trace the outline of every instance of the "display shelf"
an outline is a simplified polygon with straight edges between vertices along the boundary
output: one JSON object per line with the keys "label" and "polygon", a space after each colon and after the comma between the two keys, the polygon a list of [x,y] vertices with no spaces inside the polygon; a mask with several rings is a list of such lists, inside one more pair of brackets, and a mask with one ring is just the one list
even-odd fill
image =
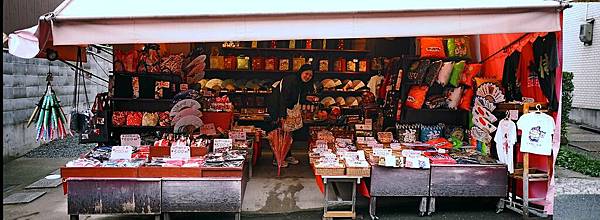
{"label": "display shelf", "polygon": [[367,50],[349,50],[327,49],[317,49],[295,48],[259,48],[237,47],[231,47],[229,48],[221,48],[222,50],[227,51],[277,51],[298,52],[303,52],[324,53],[359,53],[365,54],[371,52]]}
{"label": "display shelf", "polygon": [[403,107],[401,116],[400,123],[410,123],[433,124],[443,123],[446,124],[455,125],[468,126],[469,118],[469,112],[463,110],[441,109],[414,109],[406,107]]}
{"label": "display shelf", "polygon": [[169,127],[151,126],[113,126],[112,128],[116,130],[121,130],[130,131],[128,130],[135,131],[140,131],[138,130],[146,131],[150,130],[167,131],[172,131],[173,129],[173,127]]}
{"label": "display shelf", "polygon": [[182,80],[180,75],[175,74],[167,72],[150,73],[146,72],[129,72],[115,71],[111,71],[109,72],[118,75],[136,76],[139,77],[149,77],[165,79],[166,78],[172,79],[176,79],[179,81],[181,81]]}
{"label": "display shelf", "polygon": [[172,104],[173,100],[169,99],[159,99],[141,98],[128,98],[118,97],[114,97],[109,99],[113,101],[124,102],[153,102],[168,103]]}
{"label": "display shelf", "polygon": [[[276,78],[278,79],[286,75],[293,74],[297,71],[276,71],[254,70],[224,70],[210,69],[205,71],[205,78],[209,79],[212,78],[216,78],[225,79],[229,78],[238,79],[245,79],[268,78]],[[328,71],[326,72],[314,71],[313,77],[321,79],[322,78],[333,78],[354,79],[358,79],[369,78],[373,75],[369,72],[338,72]]]}
{"label": "display shelf", "polygon": [[317,96],[339,96],[361,96],[363,92],[364,91],[342,91],[328,90],[324,90],[314,94],[310,94],[310,95]]}

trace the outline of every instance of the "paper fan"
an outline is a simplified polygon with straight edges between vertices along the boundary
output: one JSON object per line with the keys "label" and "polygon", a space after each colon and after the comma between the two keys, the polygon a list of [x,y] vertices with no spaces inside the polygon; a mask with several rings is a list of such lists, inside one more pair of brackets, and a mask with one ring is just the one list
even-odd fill
{"label": "paper fan", "polygon": [[176,115],[172,120],[171,124],[174,125],[181,119],[187,116],[194,115],[192,116],[202,117],[202,112],[195,108],[184,108],[176,114]]}
{"label": "paper fan", "polygon": [[504,102],[506,100],[505,99],[504,95],[500,89],[496,84],[487,82],[489,83],[484,83],[478,87],[476,94],[481,97],[483,97],[489,101],[489,102],[496,103]]}
{"label": "paper fan", "polygon": [[356,98],[352,96],[348,96],[350,97],[346,97],[345,102],[346,100],[346,105],[351,106],[351,107],[358,106],[358,102]]}
{"label": "paper fan", "polygon": [[321,101],[321,105],[322,104],[326,107],[328,107],[335,104],[337,102],[331,97],[326,97]]}
{"label": "paper fan", "polygon": [[496,107],[493,103],[484,98],[485,97],[476,96],[474,103],[476,103],[473,105],[477,105],[482,106],[486,108],[490,111],[494,111]]}
{"label": "paper fan", "polygon": [[207,88],[215,90],[220,90],[223,81],[220,79],[212,79],[208,81],[205,86]]}
{"label": "paper fan", "polygon": [[185,99],[176,103],[172,108],[169,114],[171,117],[175,117],[177,114],[177,113],[186,108],[190,108],[199,109],[201,108],[201,106],[196,100],[190,99]]}
{"label": "paper fan", "polygon": [[356,91],[366,86],[363,81],[359,80],[353,80],[353,90]]}
{"label": "paper fan", "polygon": [[182,118],[175,124],[174,129],[174,133],[181,133],[185,132],[186,127],[191,126],[193,126],[195,130],[201,127],[202,127],[203,123],[200,117],[194,115],[190,115]]}
{"label": "paper fan", "polygon": [[235,83],[233,79],[228,79],[223,81],[221,86],[222,88],[227,90],[230,91],[235,91],[236,89]]}
{"label": "paper fan", "polygon": [[337,87],[342,85],[342,81],[339,79],[334,79],[332,80],[334,84],[334,87]]}
{"label": "paper fan", "polygon": [[331,79],[325,79],[321,81],[322,86],[326,89],[330,89],[335,87],[335,84],[333,80]]}
{"label": "paper fan", "polygon": [[207,79],[204,79],[200,80],[196,83],[200,84],[200,89],[203,89],[208,81]]}
{"label": "paper fan", "polygon": [[341,106],[345,106],[346,104],[345,99],[342,97],[337,97],[335,100],[337,105]]}

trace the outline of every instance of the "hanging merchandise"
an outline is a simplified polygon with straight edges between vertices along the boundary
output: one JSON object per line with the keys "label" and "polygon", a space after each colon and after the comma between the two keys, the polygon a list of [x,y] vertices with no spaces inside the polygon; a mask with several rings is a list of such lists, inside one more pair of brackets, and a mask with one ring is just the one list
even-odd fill
{"label": "hanging merchandise", "polygon": [[462,93],[463,88],[462,87],[458,87],[450,90],[447,101],[448,108],[455,110],[457,107],[460,101]]}
{"label": "hanging merchandise", "polygon": [[475,76],[479,75],[482,65],[483,64],[467,64],[465,67],[463,72],[461,76],[460,83],[470,87],[473,85],[474,77],[477,77]]}
{"label": "hanging merchandise", "polygon": [[423,82],[423,84],[428,84],[426,85],[432,86],[434,82],[438,79],[438,75],[443,65],[443,62],[440,60],[433,62],[428,68],[425,76]]}
{"label": "hanging merchandise", "polygon": [[449,80],[449,84],[455,87],[457,87],[461,78],[462,73],[464,69],[466,63],[464,60],[454,64],[452,71],[452,73]]}
{"label": "hanging merchandise", "polygon": [[278,65],[278,59],[275,57],[269,57],[265,59],[265,70],[268,71],[274,71],[278,70],[279,66]]}
{"label": "hanging merchandise", "polygon": [[497,118],[488,110],[486,108],[479,105],[475,105],[472,112],[473,116],[479,116],[483,117],[490,122],[493,123],[497,121]]}
{"label": "hanging merchandise", "polygon": [[499,121],[498,129],[494,137],[494,140],[496,144],[496,151],[498,156],[498,160],[502,163],[506,164],[508,166],[508,170],[511,175],[514,171],[513,160],[513,147],[517,140],[517,134],[516,127],[515,123],[508,118],[508,111],[507,113],[507,117]]}
{"label": "hanging merchandise", "polygon": [[34,111],[28,121],[27,127],[29,127],[35,117],[36,121],[36,140],[50,141],[56,139],[63,139],[68,136],[72,136],[72,134],[65,126],[67,121],[59,101],[51,85],[52,78],[52,74],[48,71],[47,82],[47,87],[43,97],[39,101]]}
{"label": "hanging merchandise", "polygon": [[292,59],[293,63],[293,67],[292,70],[294,71],[298,71],[301,67],[303,65],[307,62],[306,61],[304,57],[300,56],[301,57],[294,58]]}
{"label": "hanging merchandise", "polygon": [[467,88],[463,93],[461,100],[459,104],[458,108],[464,110],[469,111],[471,110],[471,106],[473,99],[474,93],[472,88]]}
{"label": "hanging merchandise", "polygon": [[237,57],[232,55],[229,55],[224,57],[224,69],[227,70],[235,70],[237,67]]}
{"label": "hanging merchandise", "polygon": [[328,59],[322,59],[320,60],[319,61],[319,72],[325,72],[329,71],[329,64]]}
{"label": "hanging merchandise", "polygon": [[442,59],[446,58],[445,49],[443,44],[443,40],[442,38],[434,37],[421,37],[417,39],[420,45],[420,54],[421,58],[435,58]]}
{"label": "hanging merchandise", "polygon": [[557,98],[555,85],[556,69],[559,65],[558,58],[557,43],[556,34],[551,32],[544,37],[539,37],[533,42],[534,66],[533,71],[537,74],[541,88],[549,103],[549,109],[554,111],[558,110],[558,105],[559,103]]}
{"label": "hanging merchandise", "polygon": [[518,87],[517,74],[517,69],[519,64],[521,52],[515,51],[509,56],[505,60],[502,79],[502,84],[505,89],[506,93],[506,99],[509,101],[521,101],[522,99],[520,88]]}
{"label": "hanging merchandise", "polygon": [[422,61],[417,61],[411,65],[411,66],[407,75],[407,80],[409,84],[415,85],[423,83],[424,78],[427,73],[427,70],[432,62],[429,60],[420,60]]}
{"label": "hanging merchandise", "polygon": [[476,94],[477,96],[485,98],[487,100],[492,103],[500,103],[505,101],[505,99],[504,95],[500,89],[497,84],[491,83],[483,83],[482,85],[477,88]]}
{"label": "hanging merchandise", "polygon": [[182,70],[183,66],[184,58],[184,54],[182,53],[180,54],[173,54],[162,58],[160,65],[161,72],[165,72],[181,76],[183,72]]}
{"label": "hanging merchandise", "polygon": [[490,132],[485,131],[482,129],[478,127],[472,127],[470,131],[471,136],[476,140],[480,142],[489,142],[493,139],[492,138],[489,133]]}
{"label": "hanging merchandise", "polygon": [[143,48],[140,53],[140,58],[137,67],[137,72],[156,73],[162,72],[161,71],[161,67],[160,48],[158,44],[145,44]]}
{"label": "hanging merchandise", "polygon": [[518,82],[520,82],[520,87],[523,99],[528,98],[532,99],[536,102],[548,102],[542,91],[540,87],[540,82],[538,76],[535,71],[532,71],[535,67],[532,43],[528,43],[521,49],[521,54],[518,71]]}
{"label": "hanging merchandise", "polygon": [[219,51],[218,47],[214,47],[211,49],[210,64],[210,68],[216,70],[220,70],[224,69],[224,56],[220,55],[220,49]]}
{"label": "hanging merchandise", "polygon": [[289,71],[290,66],[289,61],[289,59],[285,58],[283,58],[279,60],[279,71]]}
{"label": "hanging merchandise", "polygon": [[489,134],[493,133],[497,128],[484,117],[479,115],[475,116],[475,114],[472,119],[475,126],[483,130]]}
{"label": "hanging merchandise", "polygon": [[109,99],[108,92],[97,94],[93,105],[91,110],[92,112],[92,116],[90,122],[90,128],[84,134],[83,132],[80,139],[80,143],[104,143],[109,141],[108,123],[107,119],[108,115],[107,109],[109,108]]}
{"label": "hanging merchandise", "polygon": [[447,85],[449,80],[452,73],[453,67],[454,66],[453,62],[444,62],[438,74],[437,81],[440,84],[444,86]]}
{"label": "hanging merchandise", "polygon": [[265,58],[260,56],[257,56],[252,58],[252,69],[256,71],[260,71],[265,70]]}
{"label": "hanging merchandise", "polygon": [[236,58],[237,68],[235,69],[240,70],[249,70],[250,68],[250,58],[247,56],[241,55]]}
{"label": "hanging merchandise", "polygon": [[408,107],[415,109],[421,109],[425,101],[425,97],[427,93],[428,89],[428,86],[412,86],[410,89],[405,105]]}
{"label": "hanging merchandise", "polygon": [[461,58],[470,59],[471,55],[470,46],[470,42],[468,37],[456,37],[454,38],[448,38],[447,43],[448,57],[453,58]]}
{"label": "hanging merchandise", "polygon": [[525,152],[542,155],[551,155],[553,143],[552,142],[552,137],[554,133],[555,128],[555,124],[554,119],[550,116],[541,112],[537,106],[538,110],[534,112],[525,114],[518,119],[517,124],[518,128],[523,131],[522,132],[520,151]]}
{"label": "hanging merchandise", "polygon": [[280,169],[283,164],[285,157],[290,149],[292,141],[292,137],[290,132],[285,131],[281,129],[276,129],[268,133],[268,139],[276,160],[278,168],[278,176],[280,176]]}
{"label": "hanging merchandise", "polygon": [[484,107],[490,111],[494,111],[496,107],[494,103],[489,101],[485,98],[484,97],[476,96],[474,101],[475,105],[479,105]]}

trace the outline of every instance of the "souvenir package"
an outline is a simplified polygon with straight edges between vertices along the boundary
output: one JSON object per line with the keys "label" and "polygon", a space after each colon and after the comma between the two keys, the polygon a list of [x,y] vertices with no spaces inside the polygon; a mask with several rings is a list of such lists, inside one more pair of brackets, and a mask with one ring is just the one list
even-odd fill
{"label": "souvenir package", "polygon": [[467,37],[457,37],[455,38],[448,38],[447,41],[448,57],[455,58],[470,58],[471,56],[470,49],[470,45],[469,38]]}
{"label": "souvenir package", "polygon": [[142,112],[135,112],[129,111],[125,114],[127,115],[126,124],[128,126],[141,126],[142,122],[142,118],[143,116]]}
{"label": "souvenir package", "polygon": [[237,70],[249,70],[250,68],[250,57],[241,55],[236,58],[237,66]]}
{"label": "souvenir package", "polygon": [[227,70],[236,70],[237,66],[237,57],[236,57],[232,55],[228,56],[225,56],[224,59],[224,69]]}
{"label": "souvenir package", "polygon": [[182,71],[184,59],[184,55],[182,54],[177,54],[175,55],[170,55],[166,57],[163,57],[160,65],[161,71],[166,72],[167,72],[178,75],[182,75],[183,71]]}
{"label": "souvenir package", "polygon": [[437,149],[451,149],[453,146],[453,144],[447,140],[448,139],[441,137],[437,137],[439,138],[435,138],[431,139],[428,141],[426,143]]}
{"label": "souvenir package", "polygon": [[164,127],[169,126],[170,124],[171,118],[168,111],[164,112],[159,112],[158,114],[159,122],[159,126]]}
{"label": "souvenir package", "polygon": [[460,102],[458,106],[459,109],[464,109],[462,110],[470,111],[471,109],[471,104],[473,100],[474,93],[472,88],[467,88],[463,93]]}
{"label": "souvenir package", "polygon": [[319,71],[321,72],[325,72],[329,71],[329,64],[327,59],[323,59],[319,61]]}
{"label": "souvenir package", "polygon": [[140,92],[139,77],[133,76],[135,77],[132,77],[133,96],[133,98],[139,98]]}
{"label": "souvenir package", "polygon": [[112,118],[112,122],[113,126],[117,126],[115,127],[121,126],[125,126],[127,123],[127,113],[123,111],[114,111],[113,114]]}
{"label": "souvenir package", "polygon": [[265,70],[265,58],[263,57],[256,57],[252,58],[252,68],[253,70],[260,71]]}
{"label": "souvenir package", "polygon": [[426,84],[430,86],[438,79],[438,75],[443,65],[443,61],[439,60],[432,63],[431,64],[428,68],[425,76],[423,82],[423,84]]}
{"label": "souvenir package", "polygon": [[432,139],[438,138],[442,136],[443,134],[443,128],[444,128],[443,124],[439,124],[441,125],[425,125],[421,126],[420,136],[420,140],[423,142],[426,142]]}
{"label": "souvenir package", "polygon": [[220,55],[220,53],[219,51],[216,47],[212,49],[211,55],[209,59],[209,64],[211,69],[220,70],[224,69],[224,65],[225,61],[224,56]]}
{"label": "souvenir package", "polygon": [[293,71],[298,71],[302,65],[304,65],[306,62],[305,58],[301,57],[297,57],[299,58],[293,58]]}
{"label": "souvenir package", "polygon": [[279,62],[279,71],[289,71],[290,66],[289,63],[289,59],[283,58],[285,59],[280,59]]}
{"label": "souvenir package", "polygon": [[449,80],[449,84],[455,87],[456,87],[459,85],[459,81],[461,78],[461,76],[465,66],[465,61],[463,60],[453,65],[452,73]]}
{"label": "souvenir package", "polygon": [[473,119],[473,123],[475,126],[480,128],[489,134],[489,133],[493,133],[498,128],[491,123],[484,117],[479,115],[477,116],[474,115],[472,121]]}
{"label": "souvenir package", "polygon": [[481,70],[482,64],[467,64],[465,67],[463,72],[461,76],[460,83],[468,86],[472,86],[475,76],[477,76]]}
{"label": "souvenir package", "polygon": [[136,72],[136,69],[138,65],[138,60],[139,56],[137,50],[133,50],[126,52],[124,52],[120,50],[115,50],[115,58],[114,71],[119,72],[123,71],[130,72]]}
{"label": "souvenir package", "polygon": [[416,85],[411,87],[405,105],[408,107],[415,109],[421,109],[425,101],[425,97],[427,93],[428,89],[428,86],[416,86]]}
{"label": "souvenir package", "polygon": [[268,71],[274,71],[278,70],[278,59],[274,57],[270,57],[265,59],[265,70]]}
{"label": "souvenir package", "polygon": [[396,127],[397,132],[398,140],[401,143],[413,143],[419,141],[420,139],[419,132],[420,134],[420,125],[416,124],[397,124]]}
{"label": "souvenir package", "polygon": [[337,72],[345,72],[346,70],[346,61],[343,57],[338,57],[334,63],[334,71]]}
{"label": "souvenir package", "polygon": [[366,59],[360,59],[359,62],[359,66],[358,71],[361,72],[367,72],[368,68],[367,66],[368,64],[368,60]]}
{"label": "souvenir package", "polygon": [[157,125],[159,120],[158,115],[158,113],[145,112],[143,113],[142,124],[140,125],[145,126],[155,126]]}
{"label": "souvenir package", "polygon": [[442,85],[444,86],[448,84],[448,82],[452,73],[453,67],[454,66],[453,62],[444,62],[438,74],[437,82]]}
{"label": "souvenir package", "polygon": [[434,37],[420,37],[418,39],[420,46],[420,54],[421,58],[436,58],[441,59],[446,58],[445,49],[443,44],[443,40],[442,38]]}
{"label": "souvenir package", "polygon": [[412,64],[407,75],[407,79],[410,84],[421,84],[423,81],[427,72],[427,70],[431,62],[430,60],[420,60],[422,61],[417,61]]}
{"label": "souvenir package", "polygon": [[351,72],[355,72],[356,70],[356,62],[355,64],[354,60],[348,60],[346,63],[346,71]]}
{"label": "souvenir package", "polygon": [[430,96],[425,103],[425,105],[428,109],[432,109],[443,108],[447,106],[448,106],[448,98],[447,98],[443,95],[432,95],[434,96]]}
{"label": "souvenir package", "polygon": [[457,107],[460,101],[462,93],[462,87],[456,87],[458,88],[454,88],[449,92],[448,97],[448,107],[451,109],[457,109]]}

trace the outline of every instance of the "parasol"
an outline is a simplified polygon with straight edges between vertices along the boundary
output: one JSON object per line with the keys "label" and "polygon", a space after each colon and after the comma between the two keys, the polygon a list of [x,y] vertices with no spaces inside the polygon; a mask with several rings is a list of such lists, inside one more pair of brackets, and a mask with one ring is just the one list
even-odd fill
{"label": "parasol", "polygon": [[276,162],[277,160],[278,168],[277,175],[280,176],[280,172],[282,164],[285,159],[285,157],[290,149],[292,141],[291,133],[284,131],[280,128],[279,128],[269,132],[268,137],[271,147],[275,156]]}
{"label": "parasol", "polygon": [[63,139],[68,135],[72,135],[68,129],[65,129],[66,118],[59,101],[54,91],[51,86],[51,81],[52,77],[50,73],[48,73],[47,82],[47,87],[43,97],[41,98],[28,121],[27,127],[29,127],[35,118],[36,130],[36,140],[38,141],[41,139],[46,141],[56,139],[58,138]]}

